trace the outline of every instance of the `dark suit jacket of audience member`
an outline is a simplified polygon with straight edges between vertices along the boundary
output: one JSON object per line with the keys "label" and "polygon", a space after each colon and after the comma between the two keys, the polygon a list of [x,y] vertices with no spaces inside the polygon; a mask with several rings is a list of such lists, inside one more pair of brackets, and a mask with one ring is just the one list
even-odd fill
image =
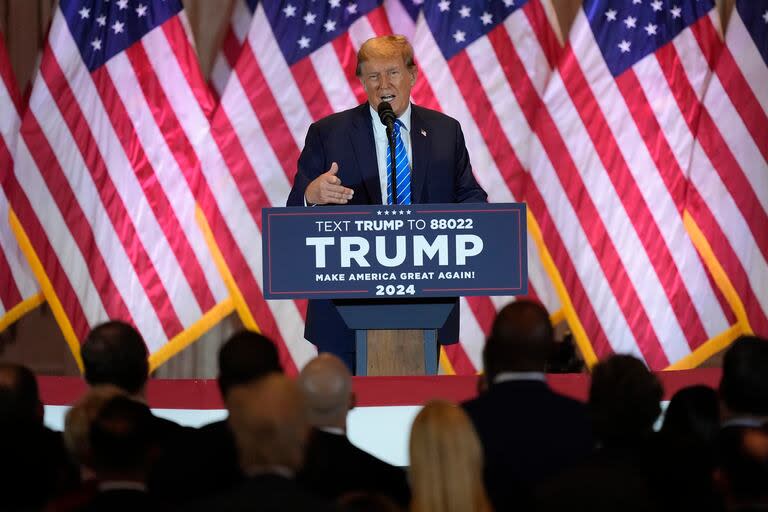
{"label": "dark suit jacket of audience member", "polygon": [[591,453],[593,446],[590,422],[585,404],[553,392],[546,383],[533,380],[520,380],[493,384],[485,393],[463,404],[475,427],[484,449],[486,487],[495,510],[509,510],[524,503],[530,498],[532,486],[558,472],[583,460]]}
{"label": "dark suit jacket of audience member", "polygon": [[77,512],[134,512],[145,511],[149,512],[161,509],[154,505],[152,500],[147,492],[129,489],[111,489],[98,492],[90,503]]}
{"label": "dark suit jacket of audience member", "polygon": [[154,423],[154,440],[157,452],[148,477],[148,487],[154,499],[175,499],[177,490],[183,483],[180,479],[179,469],[185,461],[179,458],[179,454],[184,453],[189,457],[196,448],[188,442],[193,429],[185,427],[167,419],[155,416]]}
{"label": "dark suit jacket of audience member", "polygon": [[298,483],[309,491],[333,501],[349,491],[366,491],[379,493],[390,497],[402,506],[407,506],[410,500],[410,492],[404,471],[381,460],[353,445],[345,435],[330,433],[317,429],[313,429],[307,446],[304,466],[297,477]]}
{"label": "dark suit jacket of audience member", "polygon": [[248,511],[269,512],[328,512],[335,510],[332,505],[301,488],[294,480],[274,474],[264,474],[246,478],[240,485],[209,500],[200,503],[198,507],[190,508],[190,510],[226,512],[244,512]]}
{"label": "dark suit jacket of audience member", "polygon": [[166,502],[173,501],[178,504],[209,497],[225,492],[243,481],[244,477],[239,465],[238,455],[233,434],[225,419],[204,426],[195,430],[190,429],[183,433],[172,446],[165,461],[167,467],[163,469],[163,481],[155,482],[161,485],[160,489],[153,488],[153,492],[157,491]]}

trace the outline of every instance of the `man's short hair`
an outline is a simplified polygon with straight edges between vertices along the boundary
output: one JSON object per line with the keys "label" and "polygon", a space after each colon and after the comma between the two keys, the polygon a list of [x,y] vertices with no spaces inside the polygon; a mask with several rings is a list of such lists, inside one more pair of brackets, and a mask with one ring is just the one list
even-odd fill
{"label": "man's short hair", "polygon": [[268,338],[258,333],[247,330],[241,330],[230,337],[220,348],[218,357],[219,371],[218,383],[222,396],[226,396],[229,391],[233,386],[242,385],[274,372],[283,373],[283,369],[280,363],[277,349],[274,343]]}
{"label": "man's short hair", "polygon": [[729,410],[736,414],[747,414],[761,416],[768,415],[768,340],[755,336],[740,336],[726,352],[723,361],[722,375],[719,388],[720,398]]}
{"label": "man's short hair", "polygon": [[508,371],[544,371],[548,359],[554,347],[554,330],[547,311],[541,304],[528,300],[519,300],[504,307],[498,314],[493,324],[491,333],[486,343],[483,353],[485,371],[491,381],[498,373]]}
{"label": "man's short hair", "polygon": [[148,459],[154,440],[154,418],[148,406],[126,396],[116,396],[103,405],[90,428],[89,439],[92,450],[93,467],[98,471],[123,471],[146,470]]}
{"label": "man's short hair", "polygon": [[362,64],[371,59],[386,59],[402,57],[405,64],[412,71],[415,67],[413,47],[405,36],[401,35],[387,35],[369,39],[362,44],[357,54],[356,76],[362,77]]}
{"label": "man's short hair", "polygon": [[145,343],[138,331],[129,324],[119,321],[110,321],[97,326],[91,330],[81,348],[81,352],[85,373],[85,379],[89,385],[106,384],[112,384],[124,390],[130,394],[137,394],[142,390],[148,377],[149,369],[147,358],[148,354]]}
{"label": "man's short hair", "polygon": [[614,355],[594,366],[592,373],[592,381],[589,394],[589,407],[596,436],[603,442],[633,440],[651,433],[653,426],[661,411],[660,402],[663,396],[663,389],[657,377],[647,369],[643,362],[631,355]]}
{"label": "man's short hair", "polygon": [[4,362],[0,362],[0,424],[15,424],[39,421],[39,417],[41,404],[39,394],[38,385],[34,373],[28,368],[19,364]]}

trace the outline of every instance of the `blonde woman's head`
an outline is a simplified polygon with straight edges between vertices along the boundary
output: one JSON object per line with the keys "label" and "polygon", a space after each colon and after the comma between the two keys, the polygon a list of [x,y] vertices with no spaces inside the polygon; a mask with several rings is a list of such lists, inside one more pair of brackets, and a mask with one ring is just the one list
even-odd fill
{"label": "blonde woman's head", "polygon": [[481,445],[471,422],[465,412],[455,404],[444,401],[432,401],[427,404],[417,416],[412,427],[410,441],[410,476],[412,491],[411,512],[484,512],[492,510],[483,484],[483,458]]}

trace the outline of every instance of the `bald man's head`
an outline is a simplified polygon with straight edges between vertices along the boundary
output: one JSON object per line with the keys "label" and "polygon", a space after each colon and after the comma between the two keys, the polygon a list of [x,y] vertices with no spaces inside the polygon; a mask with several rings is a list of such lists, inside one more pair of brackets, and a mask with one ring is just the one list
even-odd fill
{"label": "bald man's head", "polygon": [[301,372],[299,379],[299,384],[306,400],[308,416],[311,424],[316,427],[333,427],[345,429],[347,413],[353,405],[352,380],[348,368],[340,358],[328,353],[323,353],[308,363]]}
{"label": "bald man's head", "polygon": [[507,305],[500,311],[495,320],[483,354],[486,373],[491,381],[499,373],[509,371],[544,371],[554,345],[554,331],[548,313],[544,307],[538,303],[527,300],[520,300]]}
{"label": "bald man's head", "polygon": [[281,466],[297,471],[303,463],[303,453],[309,429],[303,396],[296,382],[280,374],[273,373],[249,384],[238,386],[230,390],[228,402],[230,409],[229,422],[235,436],[242,466],[246,469],[268,466]]}

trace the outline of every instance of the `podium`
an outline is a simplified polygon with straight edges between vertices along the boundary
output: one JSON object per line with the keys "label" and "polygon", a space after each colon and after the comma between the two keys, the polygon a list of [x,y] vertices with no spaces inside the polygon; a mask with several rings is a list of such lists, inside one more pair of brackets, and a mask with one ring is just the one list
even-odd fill
{"label": "podium", "polygon": [[271,208],[263,210],[262,226],[264,297],[269,300],[331,298],[346,326],[355,331],[356,375],[436,375],[438,367],[437,331],[443,326],[462,296],[521,295],[527,293],[526,211],[524,204],[494,204],[361,205],[311,208]]}

